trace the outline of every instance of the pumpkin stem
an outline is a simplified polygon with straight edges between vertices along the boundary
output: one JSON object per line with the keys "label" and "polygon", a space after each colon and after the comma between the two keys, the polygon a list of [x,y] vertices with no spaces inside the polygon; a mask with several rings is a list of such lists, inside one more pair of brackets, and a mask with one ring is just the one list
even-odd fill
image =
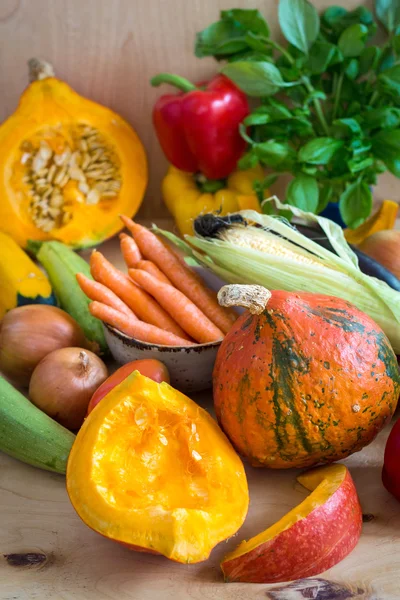
{"label": "pumpkin stem", "polygon": [[45,79],[50,77],[54,77],[55,75],[53,67],[50,63],[44,60],[36,58],[32,58],[28,61],[29,77],[29,81],[32,82]]}
{"label": "pumpkin stem", "polygon": [[264,287],[257,285],[245,285],[234,284],[223,286],[218,293],[218,301],[221,306],[228,307],[240,306],[248,309],[251,314],[256,315],[260,314],[264,311],[271,296],[271,292]]}

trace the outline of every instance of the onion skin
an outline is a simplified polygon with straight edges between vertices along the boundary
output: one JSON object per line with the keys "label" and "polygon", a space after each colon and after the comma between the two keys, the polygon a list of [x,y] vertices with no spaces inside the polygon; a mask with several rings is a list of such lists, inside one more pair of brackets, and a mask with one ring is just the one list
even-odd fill
{"label": "onion skin", "polygon": [[56,307],[38,304],[23,306],[10,310],[4,317],[1,323],[0,336],[0,370],[6,377],[20,386],[28,387],[31,376],[35,368],[46,355],[55,350],[70,346],[87,347],[87,342],[82,329],[74,319],[64,311]]}
{"label": "onion skin", "polygon": [[360,245],[360,249],[368,255],[382,264],[398,278],[400,279],[400,230],[383,230],[375,233],[369,237]]}
{"label": "onion skin", "polygon": [[130,362],[124,365],[114,372],[94,393],[90,401],[87,412],[88,415],[103,398],[115,387],[120,383],[134,371],[137,370],[143,375],[158,383],[165,382],[170,383],[170,376],[167,368],[162,362],[155,359],[143,359]]}
{"label": "onion skin", "polygon": [[71,430],[79,429],[84,420],[89,402],[94,392],[108,377],[107,367],[97,355],[85,349],[75,347],[58,349],[46,356],[39,364],[34,371],[30,382],[29,391],[30,400],[41,410],[65,427]]}

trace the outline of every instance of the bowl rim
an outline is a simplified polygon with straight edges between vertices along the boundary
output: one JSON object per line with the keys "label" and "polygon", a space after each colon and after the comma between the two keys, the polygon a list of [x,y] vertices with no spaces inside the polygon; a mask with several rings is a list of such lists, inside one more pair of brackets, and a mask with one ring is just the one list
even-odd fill
{"label": "bowl rim", "polygon": [[103,323],[103,327],[109,331],[114,336],[126,344],[132,347],[134,346],[144,350],[153,350],[177,352],[185,351],[186,352],[197,352],[201,349],[206,348],[212,348],[220,346],[222,342],[222,338],[220,341],[184,346],[173,346],[150,343],[142,341],[127,335],[110,325]]}

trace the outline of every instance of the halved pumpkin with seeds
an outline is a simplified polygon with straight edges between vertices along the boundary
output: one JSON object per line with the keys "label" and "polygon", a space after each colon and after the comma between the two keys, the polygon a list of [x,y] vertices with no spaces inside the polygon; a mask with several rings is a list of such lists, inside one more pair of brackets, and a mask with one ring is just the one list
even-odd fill
{"label": "halved pumpkin with seeds", "polygon": [[22,96],[17,110],[0,128],[0,139],[3,175],[0,182],[0,228],[11,235],[23,247],[29,239],[38,240],[56,239],[76,248],[94,245],[117,233],[123,226],[118,216],[120,213],[134,215],[140,206],[147,182],[147,163],[143,145],[132,127],[113,111],[80,96],[65,83],[55,77],[50,64],[34,59],[29,62],[32,82]]}

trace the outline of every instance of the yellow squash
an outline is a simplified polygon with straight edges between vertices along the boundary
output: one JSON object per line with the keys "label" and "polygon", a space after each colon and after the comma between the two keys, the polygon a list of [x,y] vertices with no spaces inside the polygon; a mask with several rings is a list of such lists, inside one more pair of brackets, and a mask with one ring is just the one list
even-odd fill
{"label": "yellow squash", "polygon": [[133,128],[116,113],[79,95],[65,83],[54,77],[51,65],[32,59],[29,64],[32,82],[21,97],[17,111],[0,126],[1,168],[0,193],[0,229],[12,236],[24,248],[29,240],[58,240],[76,248],[94,245],[115,234],[123,227],[118,217],[120,213],[133,215],[141,203],[147,182],[147,163],[143,146]]}
{"label": "yellow squash", "polygon": [[0,231],[0,319],[2,319],[5,313],[10,309],[27,304],[47,304],[56,305],[56,299],[54,295],[49,281],[47,277],[11,237],[5,234]]}
{"label": "yellow squash", "polygon": [[[264,176],[262,168],[258,166],[248,170],[237,170],[228,177],[225,184],[214,192],[204,190],[216,183],[208,180],[204,186],[197,176],[192,174],[181,171],[170,165],[167,173],[162,182],[162,193],[166,206],[172,215],[181,234],[193,235],[193,221],[199,215],[214,212],[218,212],[223,216],[240,210],[249,209],[260,212],[260,205],[253,189],[253,181],[262,180]],[[265,190],[266,198],[270,193]],[[216,187],[221,184],[217,182]]]}
{"label": "yellow squash", "polygon": [[223,540],[235,534],[245,519],[249,500],[246,476],[240,459],[215,421],[205,410],[166,383],[157,383],[135,371],[110,392],[91,412],[78,434],[69,457],[67,472],[67,490],[71,501],[80,518],[91,528],[109,539],[128,545],[135,550],[161,554],[172,560],[183,563],[194,563],[207,559],[213,547]]}

